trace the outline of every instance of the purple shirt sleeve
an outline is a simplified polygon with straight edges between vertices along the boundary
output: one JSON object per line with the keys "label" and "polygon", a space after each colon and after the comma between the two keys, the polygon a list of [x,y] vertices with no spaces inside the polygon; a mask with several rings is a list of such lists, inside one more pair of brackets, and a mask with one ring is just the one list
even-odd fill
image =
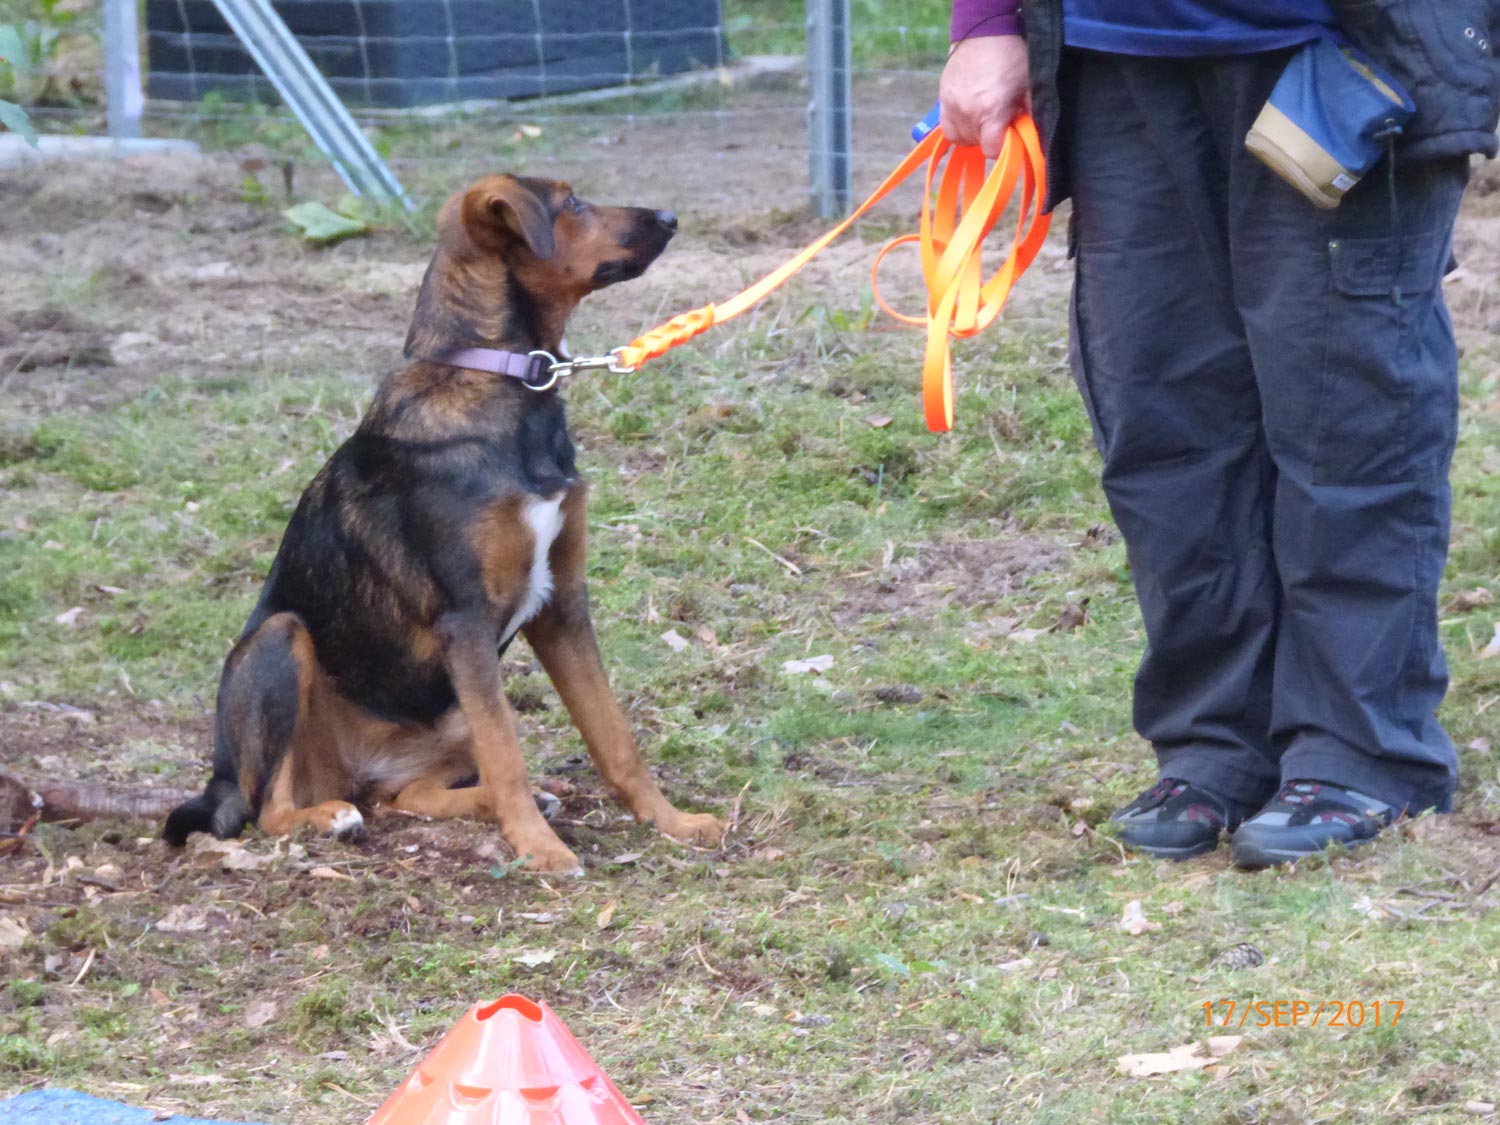
{"label": "purple shirt sleeve", "polygon": [[988,36],[1020,34],[1022,29],[1020,10],[1020,0],[954,0],[953,5],[951,29],[951,41],[956,42],[964,39]]}

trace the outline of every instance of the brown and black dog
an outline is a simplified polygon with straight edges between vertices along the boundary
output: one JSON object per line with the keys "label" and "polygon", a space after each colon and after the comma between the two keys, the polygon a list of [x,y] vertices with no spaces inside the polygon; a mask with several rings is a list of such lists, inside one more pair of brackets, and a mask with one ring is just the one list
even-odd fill
{"label": "brown and black dog", "polygon": [[539,872],[579,872],[580,863],[540,814],[532,796],[514,715],[503,692],[500,655],[517,632],[523,633],[557,689],[605,781],[634,816],[680,842],[716,845],[725,828],[714,816],[685,814],[669,803],[649,774],[607,681],[592,627],[585,588],[585,499],[559,393],[528,381],[460,365],[462,349],[494,349],[523,358],[537,349],[561,355],[564,326],[579,301],[591,291],[639,276],[664,249],[676,230],[675,216],[650,209],[597,207],[576,199],[565,183],[495,175],[452,197],[439,214],[439,246],[423,281],[405,353],[413,362],[385,379],[357,430],[313,479],[293,515],[257,605],[223,669],[217,700],[213,775],[203,795],[173,810],[163,830],[167,841],[181,845],[194,830],[233,837],[252,819],[266,832],[285,835],[305,825],[336,834],[357,830],[367,809],[380,805],[424,815],[493,817],[511,846]]}

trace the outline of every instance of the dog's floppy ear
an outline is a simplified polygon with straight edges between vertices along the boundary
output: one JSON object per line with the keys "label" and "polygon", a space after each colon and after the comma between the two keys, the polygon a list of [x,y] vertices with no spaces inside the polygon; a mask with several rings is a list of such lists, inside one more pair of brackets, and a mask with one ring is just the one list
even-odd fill
{"label": "dog's floppy ear", "polygon": [[495,176],[473,187],[464,197],[462,210],[463,222],[471,238],[480,246],[492,250],[502,250],[511,239],[519,238],[537,258],[551,259],[556,251],[551,217],[543,202],[534,192],[511,176]]}

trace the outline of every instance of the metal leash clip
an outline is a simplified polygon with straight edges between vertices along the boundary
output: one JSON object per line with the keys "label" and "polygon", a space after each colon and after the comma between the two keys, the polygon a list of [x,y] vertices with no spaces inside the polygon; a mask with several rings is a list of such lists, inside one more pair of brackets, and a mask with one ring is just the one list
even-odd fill
{"label": "metal leash clip", "polygon": [[561,378],[588,370],[604,370],[614,374],[629,374],[635,369],[619,364],[617,350],[603,356],[577,357],[563,360],[544,350],[538,349],[527,353],[529,357],[546,360],[548,378],[542,382],[534,383],[528,380],[523,384],[530,389],[539,392],[551,389]]}

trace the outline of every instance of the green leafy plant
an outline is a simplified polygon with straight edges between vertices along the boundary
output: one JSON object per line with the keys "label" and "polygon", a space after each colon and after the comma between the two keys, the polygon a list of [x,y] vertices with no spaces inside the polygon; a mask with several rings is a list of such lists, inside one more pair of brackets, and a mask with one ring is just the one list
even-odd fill
{"label": "green leafy plant", "polygon": [[315,244],[324,245],[335,243],[352,236],[367,234],[371,228],[370,222],[358,213],[357,206],[351,207],[344,202],[337,211],[317,201],[306,201],[288,209],[282,213],[299,231],[302,238]]}
{"label": "green leafy plant", "polygon": [[0,122],[6,129],[19,134],[35,148],[38,144],[38,136],[25,110],[15,103],[0,98]]}
{"label": "green leafy plant", "polygon": [[36,20],[27,20],[22,22],[0,25],[0,96],[13,103],[30,104],[42,100],[49,81],[46,70],[58,50],[59,28]]}
{"label": "green leafy plant", "polygon": [[[0,25],[0,91],[11,92],[20,85],[31,69],[30,54],[18,28],[13,25]],[[0,98],[0,125],[23,136],[34,148],[37,144],[37,135],[25,110],[13,101]]]}

